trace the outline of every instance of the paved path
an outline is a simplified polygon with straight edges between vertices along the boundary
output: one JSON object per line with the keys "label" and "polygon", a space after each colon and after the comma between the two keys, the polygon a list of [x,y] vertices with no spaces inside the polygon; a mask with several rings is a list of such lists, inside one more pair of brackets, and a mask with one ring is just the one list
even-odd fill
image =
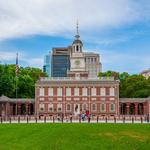
{"label": "paved path", "polygon": [[[23,123],[24,124],[25,123],[62,123],[62,121],[55,120],[54,122],[52,121],[54,120],[45,120],[47,121],[41,120],[37,120],[38,121],[36,122],[36,120],[29,120],[30,121],[24,120],[20,120],[20,122],[17,121],[19,120],[12,120],[10,121],[4,121],[0,123],[1,124],[8,124],[13,123],[11,124],[18,123]],[[91,120],[90,123],[129,123],[133,124],[132,123],[140,123],[141,125],[141,122],[142,121],[138,121],[136,120],[133,122],[130,120],[125,120],[125,122],[122,121],[124,120],[116,120],[116,122],[113,121],[115,120],[107,120],[108,121],[106,122],[106,120],[100,120],[98,122],[95,120]],[[72,123],[88,123],[87,119],[86,121],[84,121],[79,122],[79,120],[78,120],[72,120]],[[70,120],[63,120],[63,124],[64,123],[71,123]],[[142,123],[145,124],[150,124],[146,121],[143,121]]]}

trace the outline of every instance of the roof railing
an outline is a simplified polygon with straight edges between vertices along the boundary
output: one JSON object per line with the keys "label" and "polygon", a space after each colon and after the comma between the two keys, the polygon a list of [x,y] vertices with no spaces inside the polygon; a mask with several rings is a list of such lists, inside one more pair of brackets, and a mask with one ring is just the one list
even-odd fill
{"label": "roof railing", "polygon": [[79,81],[85,81],[86,80],[87,81],[92,80],[93,81],[97,80],[102,81],[114,81],[114,77],[94,77],[96,78],[90,77],[42,77],[41,76],[40,81],[74,81],[72,80]]}

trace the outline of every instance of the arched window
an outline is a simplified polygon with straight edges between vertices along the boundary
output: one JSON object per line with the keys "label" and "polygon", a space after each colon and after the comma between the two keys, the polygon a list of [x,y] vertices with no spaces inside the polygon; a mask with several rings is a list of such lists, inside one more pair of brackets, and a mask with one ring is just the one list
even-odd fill
{"label": "arched window", "polygon": [[77,44],[76,48],[76,52],[80,51],[79,50],[79,46]]}
{"label": "arched window", "polygon": [[88,108],[87,104],[83,104],[83,109],[85,112]]}
{"label": "arched window", "polygon": [[95,111],[96,111],[96,104],[92,104],[92,110]]}
{"label": "arched window", "polygon": [[67,104],[66,109],[68,111],[72,110],[71,109],[71,105],[69,104]]}

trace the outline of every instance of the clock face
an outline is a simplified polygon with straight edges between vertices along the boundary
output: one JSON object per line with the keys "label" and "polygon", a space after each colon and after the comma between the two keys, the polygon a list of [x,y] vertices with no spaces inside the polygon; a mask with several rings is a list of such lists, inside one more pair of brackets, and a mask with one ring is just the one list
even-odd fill
{"label": "clock face", "polygon": [[76,60],[75,63],[76,66],[79,66],[80,64],[80,60]]}

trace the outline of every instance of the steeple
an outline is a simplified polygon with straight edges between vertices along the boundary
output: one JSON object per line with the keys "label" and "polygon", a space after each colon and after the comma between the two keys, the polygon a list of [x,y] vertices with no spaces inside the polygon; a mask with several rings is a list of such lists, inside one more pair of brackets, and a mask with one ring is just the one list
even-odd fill
{"label": "steeple", "polygon": [[76,31],[75,40],[74,40],[72,45],[73,49],[73,52],[82,52],[82,48],[83,44],[81,40],[80,41],[79,28],[79,24],[77,20],[76,27]]}
{"label": "steeple", "polygon": [[80,38],[79,31],[79,24],[77,19],[76,28],[77,32],[76,33],[76,37],[75,35],[76,39],[78,39]]}

